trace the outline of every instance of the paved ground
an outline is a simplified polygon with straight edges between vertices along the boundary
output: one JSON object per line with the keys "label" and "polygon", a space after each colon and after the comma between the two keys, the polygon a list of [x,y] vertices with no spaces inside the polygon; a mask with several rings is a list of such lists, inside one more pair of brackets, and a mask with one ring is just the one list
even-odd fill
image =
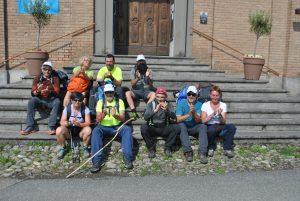
{"label": "paved ground", "polygon": [[300,169],[284,170],[268,172],[235,173],[223,175],[170,177],[158,176],[134,177],[106,177],[75,179],[58,179],[40,180],[36,179],[30,180],[1,179],[0,201],[24,201],[22,200],[38,201],[43,200],[52,201],[65,200],[63,201],[85,200],[123,200],[137,201],[146,200],[162,200],[166,201],[170,200],[220,200],[224,201],[228,200],[232,201],[237,200],[268,200],[277,201],[281,200],[298,201],[300,196]]}

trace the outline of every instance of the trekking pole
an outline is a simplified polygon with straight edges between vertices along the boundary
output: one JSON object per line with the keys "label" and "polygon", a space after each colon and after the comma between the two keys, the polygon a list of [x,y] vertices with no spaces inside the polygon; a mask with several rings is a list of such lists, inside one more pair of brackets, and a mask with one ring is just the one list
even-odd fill
{"label": "trekking pole", "polygon": [[91,160],[105,148],[111,143],[112,143],[115,138],[116,138],[120,131],[125,125],[131,121],[135,120],[135,118],[131,118],[129,119],[122,124],[116,131],[116,133],[110,141],[106,144],[98,151],[88,159],[81,165],[76,169],[68,175],[65,177],[68,178],[70,177],[75,173],[85,165]]}

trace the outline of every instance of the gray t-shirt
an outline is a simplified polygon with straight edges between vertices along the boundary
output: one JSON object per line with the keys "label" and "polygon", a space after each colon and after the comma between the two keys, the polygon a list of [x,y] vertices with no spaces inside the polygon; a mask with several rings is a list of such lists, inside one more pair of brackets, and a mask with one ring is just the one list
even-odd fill
{"label": "gray t-shirt", "polygon": [[[150,90],[150,82],[149,78],[146,78],[144,74],[140,79],[139,78],[136,84],[133,88],[135,90]],[[133,68],[132,69],[130,73],[130,79],[132,80],[136,79],[136,69],[135,67]]]}

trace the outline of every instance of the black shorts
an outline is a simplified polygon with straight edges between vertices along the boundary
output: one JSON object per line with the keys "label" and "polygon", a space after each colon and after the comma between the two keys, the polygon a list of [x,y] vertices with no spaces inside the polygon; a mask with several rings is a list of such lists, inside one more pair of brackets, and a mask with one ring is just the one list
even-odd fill
{"label": "black shorts", "polygon": [[148,97],[147,99],[148,95],[152,92],[148,90],[132,90],[133,94],[134,94],[134,98],[137,99],[143,99],[146,103],[148,99]]}

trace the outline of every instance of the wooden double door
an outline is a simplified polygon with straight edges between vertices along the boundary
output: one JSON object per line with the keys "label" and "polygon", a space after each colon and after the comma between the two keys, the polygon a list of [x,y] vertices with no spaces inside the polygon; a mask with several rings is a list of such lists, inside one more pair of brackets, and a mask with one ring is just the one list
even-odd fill
{"label": "wooden double door", "polygon": [[157,55],[169,55],[169,46],[171,35],[171,23],[170,0],[114,0],[114,30],[115,52],[117,54],[125,54],[134,55],[138,54]]}

